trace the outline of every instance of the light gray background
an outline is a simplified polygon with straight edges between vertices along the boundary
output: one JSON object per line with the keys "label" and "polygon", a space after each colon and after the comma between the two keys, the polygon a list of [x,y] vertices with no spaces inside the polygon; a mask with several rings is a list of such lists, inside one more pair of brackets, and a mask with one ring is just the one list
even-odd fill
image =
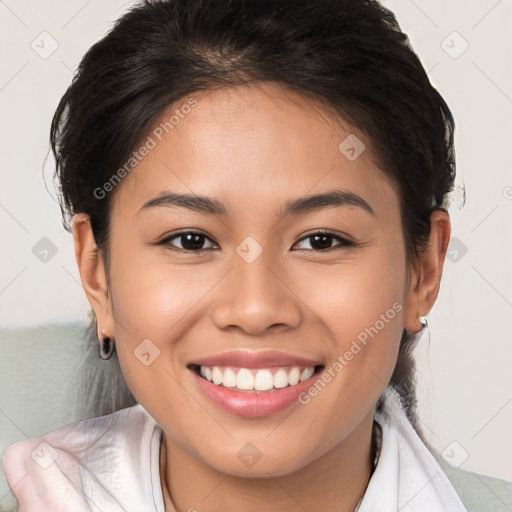
{"label": "light gray background", "polygon": [[[451,208],[453,232],[440,295],[429,317],[430,327],[418,347],[420,408],[423,425],[432,444],[455,464],[472,471],[512,480],[512,382],[511,363],[512,299],[512,184],[511,163],[512,61],[511,0],[387,0],[382,2],[393,10],[432,79],[452,109],[457,125],[456,144],[459,187],[465,185],[468,199],[462,211],[460,188]],[[0,150],[2,169],[0,193],[0,225],[2,236],[0,260],[0,327],[16,327],[84,320],[89,307],[80,283],[70,235],[62,229],[58,204],[47,192],[42,177],[51,117],[82,55],[132,2],[88,0],[0,0],[0,38],[3,58],[0,73]],[[57,253],[42,263],[31,250],[45,236],[55,245]],[[44,173],[52,191],[53,159],[48,159]],[[55,52],[45,55],[57,44]]]}

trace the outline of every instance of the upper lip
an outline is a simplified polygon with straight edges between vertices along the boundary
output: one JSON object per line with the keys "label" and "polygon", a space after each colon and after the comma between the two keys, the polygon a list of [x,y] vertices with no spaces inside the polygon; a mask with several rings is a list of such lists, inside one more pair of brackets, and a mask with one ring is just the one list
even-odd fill
{"label": "upper lip", "polygon": [[272,350],[260,351],[248,351],[234,350],[190,361],[190,365],[209,366],[228,366],[248,368],[264,368],[282,366],[314,367],[322,364],[321,362],[301,357],[291,354],[279,351]]}

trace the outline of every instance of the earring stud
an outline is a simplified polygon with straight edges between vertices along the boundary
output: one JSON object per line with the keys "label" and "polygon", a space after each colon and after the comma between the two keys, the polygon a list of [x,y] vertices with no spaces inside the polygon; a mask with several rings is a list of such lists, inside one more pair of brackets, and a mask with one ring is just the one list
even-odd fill
{"label": "earring stud", "polygon": [[423,316],[419,316],[419,320],[421,325],[421,330],[422,330],[426,327],[428,327],[428,322],[427,318]]}

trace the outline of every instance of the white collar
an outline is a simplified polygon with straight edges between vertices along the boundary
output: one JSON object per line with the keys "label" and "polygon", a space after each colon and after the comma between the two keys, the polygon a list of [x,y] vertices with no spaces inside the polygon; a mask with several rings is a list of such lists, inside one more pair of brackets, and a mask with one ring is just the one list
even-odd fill
{"label": "white collar", "polygon": [[444,472],[420,438],[406,416],[396,391],[389,387],[385,390],[383,410],[375,413],[375,420],[382,426],[382,447],[377,466],[371,478],[360,506],[357,512],[468,512],[461,501]]}

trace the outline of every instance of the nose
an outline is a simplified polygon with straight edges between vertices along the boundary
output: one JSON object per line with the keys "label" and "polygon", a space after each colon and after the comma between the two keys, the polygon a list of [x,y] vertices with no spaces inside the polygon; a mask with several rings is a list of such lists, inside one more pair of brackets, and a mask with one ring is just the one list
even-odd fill
{"label": "nose", "polygon": [[221,297],[213,312],[213,321],[217,327],[224,330],[237,328],[251,335],[261,335],[270,329],[284,330],[297,327],[300,323],[303,315],[301,301],[294,292],[289,277],[274,263],[271,267],[264,251],[255,261],[248,263],[235,254],[234,259],[234,268],[229,272],[224,281]]}

